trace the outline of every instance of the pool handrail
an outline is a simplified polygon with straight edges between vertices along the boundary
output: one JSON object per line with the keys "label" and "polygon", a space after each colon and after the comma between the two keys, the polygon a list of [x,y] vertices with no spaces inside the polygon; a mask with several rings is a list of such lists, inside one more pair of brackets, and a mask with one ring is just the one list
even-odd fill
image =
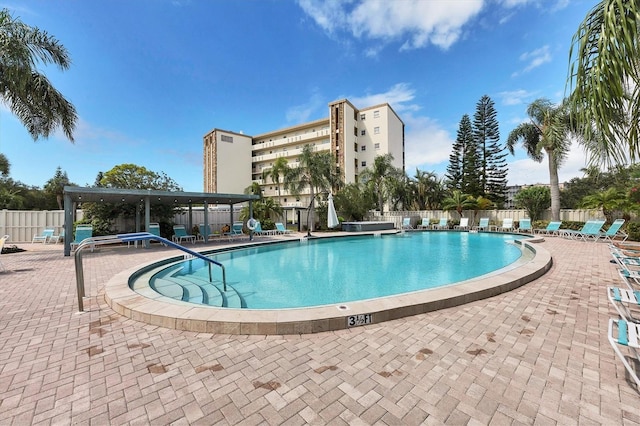
{"label": "pool handrail", "polygon": [[212,281],[211,263],[221,267],[222,271],[222,278],[224,291],[227,292],[226,277],[226,272],[223,264],[199,253],[159,236],[146,232],[138,232],[136,233],[120,234],[107,236],[95,237],[90,237],[83,240],[77,246],[74,257],[75,257],[76,280],[79,311],[83,312],[83,298],[85,295],[84,278],[82,262],[82,253],[84,248],[117,243],[126,243],[136,241],[144,241],[152,240],[160,242],[167,246],[176,248],[192,256],[207,262],[209,270],[209,281]]}

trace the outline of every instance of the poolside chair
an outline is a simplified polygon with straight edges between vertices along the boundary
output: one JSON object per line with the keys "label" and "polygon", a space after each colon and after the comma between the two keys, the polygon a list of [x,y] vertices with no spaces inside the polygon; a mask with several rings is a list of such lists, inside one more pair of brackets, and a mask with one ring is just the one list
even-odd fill
{"label": "poolside chair", "polygon": [[640,365],[640,324],[620,319],[612,319],[609,320],[608,331],[608,338],[611,345],[615,352],[622,362],[627,371],[639,388],[640,386],[640,379],[637,372],[633,368],[621,351],[621,347],[626,347],[632,354],[633,363],[637,366]]}
{"label": "poolside chair", "polygon": [[520,232],[525,232],[530,233],[532,232],[531,219],[527,218],[522,218],[524,219],[520,219],[517,231]]}
{"label": "poolside chair", "polygon": [[232,225],[231,230],[229,234],[230,238],[241,238],[247,235],[243,232],[243,222],[239,221],[232,223]]}
{"label": "poolside chair", "polygon": [[511,218],[504,218],[502,222],[502,225],[497,228],[498,231],[505,232],[512,231],[514,230],[513,223],[513,219]]}
{"label": "poolside chair", "polygon": [[277,222],[279,223],[275,223],[276,229],[276,233],[281,235],[290,234],[292,233],[292,231],[287,229],[284,225],[285,224],[281,223]]}
{"label": "poolside chair", "polygon": [[548,236],[554,236],[558,235],[558,232],[562,223],[561,221],[550,221],[546,228],[542,229],[535,229],[533,230],[534,234],[540,234]]}
{"label": "poolside chair", "polygon": [[432,228],[432,229],[436,230],[437,229],[449,229],[448,224],[448,218],[444,217],[441,217],[438,223],[433,225]]}
{"label": "poolside chair", "polygon": [[[75,250],[79,244],[83,242],[84,240],[92,238],[93,228],[91,225],[77,225],[75,231],[75,235],[74,239],[71,243],[71,250]],[[95,250],[95,245],[91,245],[91,251]]]}
{"label": "poolside chair", "polygon": [[184,241],[191,241],[194,245],[196,240],[196,235],[187,234],[186,229],[184,225],[174,225],[173,228],[174,234],[172,237],[173,241],[180,244]]}
{"label": "poolside chair", "polygon": [[457,225],[455,225],[454,229],[459,230],[468,230],[469,228],[469,218],[464,217],[460,219],[460,223]]}
{"label": "poolside chair", "polygon": [[584,239],[584,235],[592,235],[597,234],[604,223],[604,221],[590,220],[583,225],[583,227],[579,230],[560,229],[559,232],[562,237],[573,239]]}
{"label": "poolside chair", "polygon": [[421,223],[417,225],[417,229],[429,229],[430,227],[430,219],[428,218],[422,218]]}
{"label": "poolside chair", "polygon": [[[1,238],[0,239],[0,255],[1,255],[6,241],[8,241],[10,237],[9,235],[5,235]],[[0,260],[0,270],[2,271],[6,271],[6,269]]]}
{"label": "poolside chair", "polygon": [[596,242],[599,238],[603,238],[606,241],[613,242],[616,238],[620,238],[622,243],[628,239],[628,234],[621,230],[621,228],[626,220],[622,219],[616,219],[612,224],[606,232],[600,232],[596,240]]}
{"label": "poolside chair", "polygon": [[491,229],[489,223],[489,218],[481,218],[478,225],[473,227],[474,230],[479,230],[477,231],[483,230],[481,231],[486,231]]}
{"label": "poolside chair", "polygon": [[202,240],[203,242],[207,242],[212,239],[213,239],[218,235],[211,231],[211,229],[210,225],[205,226],[202,222],[198,226],[199,232],[198,239]]}
{"label": "poolside chair", "polygon": [[403,218],[401,229],[414,229],[412,225],[411,224],[411,219],[407,217],[408,218]]}
{"label": "poolside chair", "polygon": [[617,311],[621,318],[627,321],[631,321],[636,323],[640,323],[640,290],[635,290],[627,288],[611,287],[607,287],[607,295],[613,307]]}
{"label": "poolside chair", "polygon": [[257,236],[265,236],[272,235],[276,232],[273,230],[263,230],[260,221],[257,221],[257,223],[253,231],[254,235]]}
{"label": "poolside chair", "polygon": [[32,240],[32,244],[36,242],[41,242],[44,244],[48,243],[51,238],[52,238],[54,233],[54,229],[52,228],[45,228],[42,233],[38,235],[38,234],[34,235]]}

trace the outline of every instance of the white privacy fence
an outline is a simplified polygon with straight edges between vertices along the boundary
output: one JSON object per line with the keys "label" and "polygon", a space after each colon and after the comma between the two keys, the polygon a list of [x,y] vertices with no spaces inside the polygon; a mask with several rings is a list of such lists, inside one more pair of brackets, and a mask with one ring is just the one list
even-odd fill
{"label": "white privacy fence", "polygon": [[[61,235],[64,224],[64,210],[37,211],[0,210],[0,236],[10,235],[10,242],[31,242],[34,235],[41,234],[45,228],[53,228],[55,235]],[[210,209],[207,214],[208,222],[212,230],[218,230],[225,224],[230,224],[231,218],[229,207]],[[114,224],[114,232],[119,233],[136,232],[135,218],[120,218]],[[204,211],[201,207],[192,209],[191,214],[192,226],[196,226],[200,223],[204,223]],[[189,212],[186,208],[183,213],[176,214],[173,221],[177,224],[189,225]],[[239,220],[241,207],[234,208],[233,220]],[[80,220],[84,217],[82,210],[77,210],[76,220]],[[144,215],[142,215],[140,227],[144,229]]]}
{"label": "white privacy fence", "polygon": [[[0,237],[5,234],[10,236],[10,242],[31,242],[34,235],[39,234],[46,228],[54,228],[56,236],[61,233],[64,222],[64,210],[37,211],[0,210]],[[366,220],[394,222],[397,228],[401,227],[403,217],[409,217],[414,227],[421,222],[422,218],[428,218],[436,221],[443,217],[455,222],[459,221],[459,215],[454,211],[431,210],[433,211],[398,211],[386,212],[382,215],[377,212],[370,212]],[[489,210],[476,212],[472,211],[463,211],[463,216],[473,219],[473,224],[477,223],[480,217],[488,217],[495,223],[499,223],[505,218],[513,218],[515,222],[527,217],[526,210]],[[208,222],[212,230],[218,230],[224,225],[239,220],[241,207],[234,208],[232,221],[229,207],[210,209],[207,213]],[[561,210],[561,220],[566,221],[585,222],[590,219],[603,218],[602,212],[598,210]],[[136,227],[134,218],[123,218],[115,222],[114,230],[119,233],[134,232]],[[191,225],[196,226],[200,223],[204,223],[204,208],[193,208],[191,212]],[[175,224],[189,225],[189,210],[185,209],[174,217]],[[550,211],[546,210],[541,219],[550,220]],[[77,210],[77,221],[83,217],[82,210]],[[142,229],[145,220],[141,217]],[[306,224],[306,214],[302,221]]]}
{"label": "white privacy fence", "polygon": [[[376,211],[371,211],[365,220],[378,221],[393,222],[397,228],[401,228],[403,218],[411,218],[411,225],[415,227],[417,224],[421,223],[422,218],[427,218],[436,223],[441,217],[446,217],[449,221],[458,222],[461,216],[455,211],[430,210],[428,211],[397,211],[385,212],[381,215]],[[504,218],[511,218],[515,221],[528,217],[526,210],[520,209],[512,209],[510,210],[499,210],[463,211],[463,217],[470,218],[470,224],[477,224],[480,218],[488,217],[493,223],[500,224]],[[560,213],[560,218],[562,221],[583,222],[593,219],[605,219],[601,210],[571,209],[563,209]],[[541,220],[550,220],[550,210],[545,210],[542,215]]]}

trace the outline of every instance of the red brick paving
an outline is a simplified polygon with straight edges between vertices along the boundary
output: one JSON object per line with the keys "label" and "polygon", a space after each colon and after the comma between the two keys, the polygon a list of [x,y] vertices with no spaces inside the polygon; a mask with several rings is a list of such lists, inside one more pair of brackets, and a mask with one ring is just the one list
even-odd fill
{"label": "red brick paving", "polygon": [[554,266],[544,277],[507,294],[453,308],[354,329],[299,336],[237,336],[202,334],[165,329],[130,320],[113,312],[103,300],[103,284],[120,270],[175,254],[170,248],[134,249],[105,247],[84,255],[86,289],[85,312],[78,314],[73,257],[63,257],[61,245],[36,246],[22,243],[25,253],[1,255],[8,272],[0,273],[0,424],[256,424],[475,424],[607,424],[640,425],[640,394],[625,378],[625,371],[606,339],[607,319],[616,312],[608,305],[605,286],[620,283],[606,244],[550,238],[541,244],[553,254]]}

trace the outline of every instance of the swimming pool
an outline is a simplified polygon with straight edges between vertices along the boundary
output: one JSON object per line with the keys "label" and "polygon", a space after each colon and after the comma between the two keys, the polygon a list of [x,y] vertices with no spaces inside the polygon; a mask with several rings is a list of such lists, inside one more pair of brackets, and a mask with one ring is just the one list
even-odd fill
{"label": "swimming pool", "polygon": [[[237,293],[240,305],[213,297],[211,305],[255,309],[284,309],[339,304],[414,292],[459,282],[494,272],[515,262],[522,256],[522,248],[512,243],[514,239],[523,238],[519,235],[458,232],[414,232],[394,235],[345,237],[328,239],[304,240],[287,244],[265,245],[211,254],[209,257],[225,265],[228,291],[229,301]],[[202,259],[190,259],[168,267],[154,274],[150,285],[165,295],[207,305],[213,285],[221,291],[221,269],[214,269],[213,284],[208,283],[208,267]]]}
{"label": "swimming pool", "polygon": [[[551,268],[553,262],[550,253],[542,246],[533,243],[543,241],[540,237],[515,240],[515,245],[522,247],[522,254],[518,260],[496,271],[474,278],[435,288],[370,299],[337,304],[298,308],[278,309],[230,309],[185,302],[161,295],[150,287],[149,282],[152,276],[161,269],[180,260],[178,256],[167,257],[159,252],[155,260],[118,272],[105,285],[104,300],[116,313],[151,325],[200,333],[262,335],[282,335],[316,333],[333,330],[340,330],[383,322],[465,304],[509,292],[542,276]],[[248,246],[263,245],[290,245],[300,247],[300,241],[289,236],[282,236],[243,244]],[[319,232],[316,237],[336,240],[336,233],[323,235]],[[361,253],[361,257],[370,264],[371,253]],[[408,232],[403,236],[397,235],[398,238],[410,238],[415,232]],[[220,247],[219,252],[229,249],[237,252],[234,247]],[[444,254],[449,250],[445,247],[438,251]],[[401,271],[406,259],[396,268]],[[513,235],[506,235],[506,239],[517,238]],[[228,245],[244,245],[238,241]]]}

